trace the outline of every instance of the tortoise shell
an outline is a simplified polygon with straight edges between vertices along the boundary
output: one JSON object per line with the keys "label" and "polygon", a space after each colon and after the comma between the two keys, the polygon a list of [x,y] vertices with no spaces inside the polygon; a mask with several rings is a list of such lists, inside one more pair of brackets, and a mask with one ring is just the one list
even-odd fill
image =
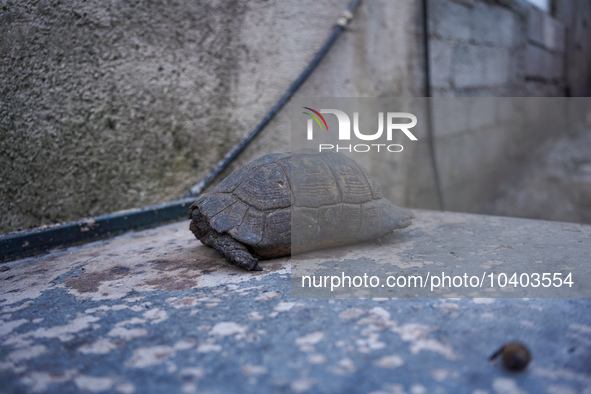
{"label": "tortoise shell", "polygon": [[[259,258],[272,258],[298,252],[357,242],[378,237],[409,225],[414,216],[411,211],[398,207],[382,197],[378,185],[364,168],[351,159],[339,153],[307,152],[267,154],[239,168],[221,182],[210,192],[200,196],[190,209],[189,216],[195,222],[197,217],[206,219],[206,231],[228,234],[235,240],[245,245],[252,254]],[[203,239],[192,224],[191,229],[198,238]],[[216,248],[224,255],[223,246]]]}

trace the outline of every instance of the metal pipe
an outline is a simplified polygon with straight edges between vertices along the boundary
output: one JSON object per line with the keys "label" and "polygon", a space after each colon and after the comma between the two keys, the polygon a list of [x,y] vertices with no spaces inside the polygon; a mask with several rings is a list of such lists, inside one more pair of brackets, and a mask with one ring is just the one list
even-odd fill
{"label": "metal pipe", "polygon": [[244,138],[228,152],[204,178],[196,184],[185,194],[185,198],[201,194],[230,164],[250,143],[264,128],[302,85],[328,52],[345,27],[351,19],[361,0],[353,0],[350,4],[348,8],[338,20],[327,40],[308,65],[275,104]]}
{"label": "metal pipe", "polygon": [[431,78],[430,58],[429,39],[429,32],[428,21],[429,21],[428,6],[429,0],[422,0],[422,7],[423,35],[424,57],[424,80],[426,103],[427,127],[428,142],[430,159],[433,174],[439,209],[444,210],[445,208],[439,171],[436,158],[436,151],[434,139],[431,100],[432,95]]}

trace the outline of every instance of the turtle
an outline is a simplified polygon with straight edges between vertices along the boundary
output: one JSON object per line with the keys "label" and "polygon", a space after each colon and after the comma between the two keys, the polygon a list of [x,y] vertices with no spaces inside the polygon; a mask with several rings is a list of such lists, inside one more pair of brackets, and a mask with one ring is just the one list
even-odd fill
{"label": "turtle", "polygon": [[190,230],[202,243],[217,250],[230,263],[246,270],[261,270],[258,259],[267,259],[289,255],[295,253],[354,243],[384,236],[396,230],[409,226],[414,215],[410,210],[398,207],[382,196],[379,186],[366,169],[350,158],[340,153],[305,151],[266,154],[237,169],[217,185],[213,190],[200,196],[191,206],[189,212]]}

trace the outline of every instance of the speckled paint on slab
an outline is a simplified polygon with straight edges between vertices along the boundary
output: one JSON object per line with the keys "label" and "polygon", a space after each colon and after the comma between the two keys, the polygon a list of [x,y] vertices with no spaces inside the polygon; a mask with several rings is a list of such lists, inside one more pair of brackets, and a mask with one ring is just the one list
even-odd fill
{"label": "speckled paint on slab", "polygon": [[[591,392],[591,304],[588,299],[385,299],[291,299],[289,258],[264,261],[264,272],[245,272],[227,264],[216,252],[200,244],[187,229],[188,222],[183,222],[10,263],[10,270],[0,273],[0,392],[65,393],[93,392],[124,393],[198,392],[203,393],[239,392],[244,393],[307,392],[426,393]],[[532,353],[532,362],[526,371],[517,375],[504,370],[499,362],[488,362],[488,358],[502,343],[515,340],[526,342]],[[416,227],[421,227],[421,216],[459,222],[457,214],[417,211]],[[506,219],[481,216],[501,227]],[[554,224],[557,234],[564,231],[563,223]]]}
{"label": "speckled paint on slab", "polygon": [[[394,298],[420,297],[521,298],[566,298],[591,297],[591,247],[588,241],[591,237],[591,225],[488,216],[459,213],[447,213],[443,215],[427,211],[418,211],[419,215],[410,227],[396,231],[383,242],[368,242],[292,256],[292,296],[296,297],[369,298],[383,297]],[[394,286],[385,285],[389,279]],[[560,280],[568,284],[559,286]],[[371,286],[370,278],[376,279]]]}

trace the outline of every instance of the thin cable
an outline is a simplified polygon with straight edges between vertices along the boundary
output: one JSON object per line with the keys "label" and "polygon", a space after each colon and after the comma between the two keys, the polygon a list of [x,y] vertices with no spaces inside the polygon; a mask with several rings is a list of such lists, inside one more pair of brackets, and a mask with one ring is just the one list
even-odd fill
{"label": "thin cable", "polygon": [[338,20],[330,35],[324,44],[304,70],[275,104],[249,133],[236,145],[232,148],[203,179],[193,186],[190,190],[184,197],[189,197],[196,196],[202,193],[230,164],[263,129],[273,118],[307,79],[312,72],[330,49],[345,27],[350,21],[361,0],[353,0],[347,9]]}
{"label": "thin cable", "polygon": [[434,179],[439,209],[443,210],[445,209],[439,171],[436,158],[436,152],[434,139],[432,113],[431,102],[432,92],[431,83],[429,40],[428,15],[428,0],[422,0],[422,7],[423,31],[423,41],[425,56],[425,67],[424,71],[425,79],[424,85],[425,85],[426,108],[427,122],[427,128],[428,142],[430,158]]}

